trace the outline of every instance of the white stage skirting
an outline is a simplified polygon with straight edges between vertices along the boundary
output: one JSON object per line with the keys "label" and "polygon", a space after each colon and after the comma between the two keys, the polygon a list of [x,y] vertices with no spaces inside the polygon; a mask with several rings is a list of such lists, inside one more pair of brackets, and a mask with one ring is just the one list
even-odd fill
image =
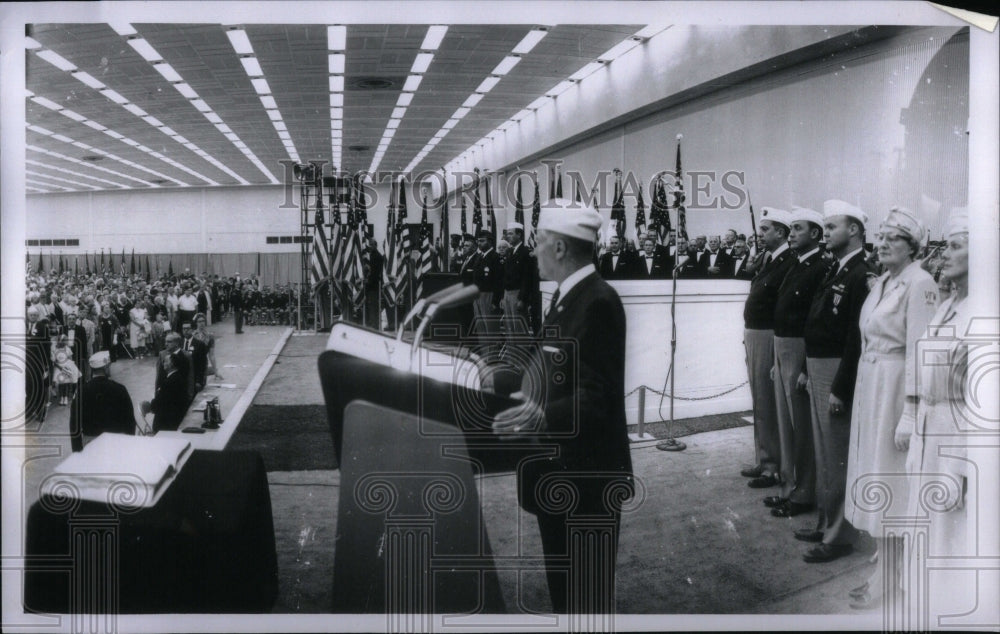
{"label": "white stage skirting", "polygon": [[[750,410],[751,406],[743,342],[743,308],[749,289],[749,282],[737,280],[678,280],[676,302],[677,334],[674,419]],[[639,395],[636,388],[646,385],[645,422],[652,422],[669,419],[670,411],[668,372],[671,342],[671,280],[649,281],[610,281],[622,300],[626,314],[626,412],[629,424],[638,422]],[[556,285],[552,282],[542,282],[543,307],[547,305]],[[661,396],[652,390],[667,392],[661,403]]]}

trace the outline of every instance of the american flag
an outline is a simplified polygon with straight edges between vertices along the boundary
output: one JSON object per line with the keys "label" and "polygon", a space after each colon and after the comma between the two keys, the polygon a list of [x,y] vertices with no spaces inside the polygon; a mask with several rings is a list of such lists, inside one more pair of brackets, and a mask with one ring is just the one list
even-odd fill
{"label": "american flag", "polygon": [[389,279],[388,288],[390,303],[396,305],[401,303],[407,290],[408,282],[406,273],[409,238],[407,228],[404,222],[407,214],[405,196],[402,182],[396,182],[393,187],[391,199],[400,201],[394,210],[397,215],[395,225],[392,231],[391,250],[386,267]]}
{"label": "american flag", "polygon": [[650,230],[656,231],[661,243],[665,240],[667,234],[671,228],[668,205],[665,187],[662,177],[658,177],[653,185],[652,202],[650,213]]}
{"label": "american flag", "polygon": [[462,193],[460,188],[461,206],[461,223],[460,225],[463,236],[468,232],[467,228],[466,215],[466,199],[464,193]]}
{"label": "american flag", "polygon": [[316,208],[314,223],[314,229],[310,267],[310,281],[315,291],[319,283],[330,276],[330,263],[329,242],[325,230],[323,207]]}
{"label": "american flag", "polygon": [[642,192],[642,185],[639,186],[636,208],[635,225],[636,237],[638,245],[641,249],[641,241],[643,240],[646,230],[645,205]]}
{"label": "american flag", "polygon": [[683,181],[681,157],[681,141],[682,135],[678,134],[677,139],[676,169],[675,174],[676,184],[674,190],[674,206],[677,212],[677,233],[678,237],[682,236],[687,237],[686,226],[686,215],[685,198],[683,186]]}
{"label": "american flag", "polygon": [[624,236],[626,225],[625,210],[622,183],[622,173],[620,169],[615,169],[615,186],[610,219],[614,222],[614,233],[621,240]]}
{"label": "american flag", "polygon": [[483,221],[482,212],[479,194],[479,169],[475,168],[476,180],[474,187],[473,212],[472,220],[474,231],[474,235],[478,238],[479,233],[483,227]]}
{"label": "american flag", "polygon": [[30,254],[26,253],[26,275],[32,276],[34,268],[30,260]]}
{"label": "american flag", "polygon": [[494,234],[495,241],[499,241],[500,237],[500,232],[497,226],[496,217],[492,201],[490,188],[489,177],[488,175],[483,179],[483,183],[485,191],[485,196],[487,215],[489,221],[489,225],[488,229]]}
{"label": "american flag", "polygon": [[534,197],[532,205],[532,211],[531,230],[528,239],[528,244],[530,248],[534,249],[537,243],[536,240],[536,233],[540,215],[540,198],[537,174],[536,172],[534,175]]}
{"label": "american flag", "polygon": [[431,235],[431,226],[428,221],[427,210],[427,203],[426,194],[423,195],[420,231],[420,258],[415,282],[416,286],[414,292],[416,297],[420,297],[422,293],[422,283],[424,275],[431,272],[433,267],[433,255],[431,251],[432,244]]}

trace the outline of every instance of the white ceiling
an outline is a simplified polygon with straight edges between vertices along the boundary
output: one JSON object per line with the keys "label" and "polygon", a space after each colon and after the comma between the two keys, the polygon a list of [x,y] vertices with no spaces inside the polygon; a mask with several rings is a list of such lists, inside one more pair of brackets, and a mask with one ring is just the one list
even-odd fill
{"label": "white ceiling", "polygon": [[[172,67],[247,148],[243,152],[108,24],[35,24],[27,32],[42,48],[26,51],[27,90],[85,118],[80,122],[28,98],[26,122],[48,132],[27,129],[28,191],[51,191],[218,185],[266,184],[285,180],[283,161],[292,160],[225,31],[235,27],[216,24],[131,24],[132,28]],[[439,169],[547,91],[642,28],[642,24],[624,25],[550,25],[546,35],[413,169]],[[534,27],[530,25],[450,25],[381,161],[382,171],[405,168],[492,71]],[[427,32],[428,25],[347,25],[341,168],[349,172],[368,169]],[[327,30],[326,25],[251,25],[244,27],[300,160],[331,160],[331,125]],[[50,50],[116,92],[194,145],[188,147],[72,75],[38,56]],[[385,79],[391,83],[383,89],[363,88],[359,80]],[[140,144],[137,148],[100,130],[102,126]],[[265,170],[256,167],[251,157],[257,157]]]}

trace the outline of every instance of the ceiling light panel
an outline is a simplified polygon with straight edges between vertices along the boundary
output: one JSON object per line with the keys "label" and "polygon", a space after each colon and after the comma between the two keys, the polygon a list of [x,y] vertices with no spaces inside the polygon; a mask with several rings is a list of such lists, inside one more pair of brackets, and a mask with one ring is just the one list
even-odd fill
{"label": "ceiling light panel", "polygon": [[425,51],[434,51],[438,49],[449,28],[443,25],[431,25],[428,29],[420,48]]}
{"label": "ceiling light panel", "polygon": [[523,39],[516,45],[512,51],[513,53],[523,55],[528,53],[547,35],[547,31],[542,29],[533,29],[527,33]]}

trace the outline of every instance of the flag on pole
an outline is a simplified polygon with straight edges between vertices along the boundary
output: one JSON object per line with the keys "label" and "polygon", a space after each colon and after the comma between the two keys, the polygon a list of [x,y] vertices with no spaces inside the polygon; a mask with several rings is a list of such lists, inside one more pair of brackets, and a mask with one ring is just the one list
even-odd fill
{"label": "flag on pole", "polygon": [[168,263],[168,277],[173,278],[174,274],[172,266],[172,258],[169,258]]}
{"label": "flag on pole", "polygon": [[324,223],[323,207],[317,207],[314,216],[314,226],[312,246],[310,260],[310,282],[314,291],[321,282],[330,276],[330,263],[329,244]]}
{"label": "flag on pole", "polygon": [[621,170],[616,168],[614,171],[615,177],[614,195],[613,199],[610,219],[614,222],[614,232],[619,239],[623,239],[625,234],[626,224],[624,200],[622,188],[622,174]]}
{"label": "flag on pole", "polygon": [[520,177],[517,178],[517,183],[515,199],[515,210],[514,221],[521,224],[523,227],[524,223],[524,212],[522,194],[522,185]]}
{"label": "flag on pole", "polygon": [[33,266],[30,259],[30,254],[26,251],[26,275],[28,276],[32,275],[33,271]]}
{"label": "flag on pole", "polygon": [[472,219],[474,234],[477,238],[479,233],[483,228],[483,221],[482,212],[479,194],[479,169],[475,167],[476,180],[474,187],[473,212]]}
{"label": "flag on pole", "polygon": [[100,266],[100,270],[102,275],[106,275],[108,271],[107,266],[105,262],[103,247],[101,253]]}
{"label": "flag on pole", "polygon": [[147,252],[146,257],[146,261],[145,265],[146,271],[146,280],[148,284],[151,280],[151,269],[149,255]]}
{"label": "flag on pole", "polygon": [[531,249],[534,249],[537,244],[536,237],[537,228],[540,216],[540,198],[537,171],[534,174],[534,196],[532,206],[532,210],[531,229],[528,242]]}
{"label": "flag on pole", "polygon": [[136,275],[136,266],[135,259],[134,246],[131,253],[130,264],[130,275]]}
{"label": "flag on pole", "polygon": [[675,174],[674,205],[677,215],[677,233],[678,237],[687,237],[686,226],[686,217],[685,198],[683,186],[683,181],[681,157],[681,143],[682,135],[678,133],[677,138],[676,169]]}
{"label": "flag on pole", "polygon": [[396,299],[394,289],[395,254],[396,250],[395,211],[396,182],[391,182],[390,187],[390,192],[387,210],[386,238],[383,244],[383,248],[385,255],[385,261],[382,273],[382,294],[387,307],[394,306]]}
{"label": "flag on pole", "polygon": [[441,217],[441,227],[440,231],[442,246],[442,270],[446,272],[450,271],[451,244],[450,243],[450,230],[447,183],[446,174],[443,173],[442,179],[443,191],[443,200],[444,200]]}
{"label": "flag on pole", "polygon": [[40,250],[38,257],[38,264],[37,269],[39,274],[44,274],[44,269],[42,256],[42,252]]}
{"label": "flag on pole", "polygon": [[125,250],[123,247],[123,249],[120,262],[120,273],[123,277],[126,275],[125,256]]}
{"label": "flag on pole", "polygon": [[432,243],[431,236],[431,227],[428,221],[426,192],[423,197],[420,230],[420,255],[419,264],[415,281],[415,296],[420,297],[422,293],[422,284],[423,278],[426,274],[431,272],[433,267],[432,261],[433,257],[431,250]]}
{"label": "flag on pole", "polygon": [[92,275],[92,270],[90,262],[89,253],[90,252],[86,253],[85,252],[86,274],[88,276]]}
{"label": "flag on pole", "polygon": [[74,257],[74,275],[78,277],[79,275],[79,255],[78,255]]}
{"label": "flag on pole", "polygon": [[62,254],[60,251],[59,256],[59,258],[58,271],[60,275],[64,273],[64,263]]}
{"label": "flag on pole", "polygon": [[549,166],[549,184],[548,199],[551,200],[556,197],[556,187],[555,183],[556,179],[556,172],[554,166]]}
{"label": "flag on pole", "polygon": [[468,232],[467,228],[466,215],[466,199],[464,193],[460,189],[461,207],[461,222],[460,226],[463,236]]}
{"label": "flag on pole", "polygon": [[638,195],[637,199],[635,220],[634,224],[636,236],[637,246],[641,248],[641,243],[646,232],[646,226],[645,205],[641,185],[639,185]]}
{"label": "flag on pole", "polygon": [[557,164],[556,169],[556,179],[555,198],[563,198],[563,192],[561,172],[561,168]]}
{"label": "flag on pole", "polygon": [[661,176],[658,176],[653,186],[652,203],[650,214],[650,230],[655,231],[662,244],[666,238],[667,234],[671,229],[671,224],[669,214],[669,207],[667,199],[665,185]]}
{"label": "flag on pole", "polygon": [[394,242],[393,252],[390,267],[391,293],[392,304],[397,305],[403,302],[408,284],[406,259],[408,255],[408,230],[404,223],[406,217],[405,194],[402,187],[402,183],[397,181],[393,195],[399,202],[395,209],[397,215],[395,226],[393,230]]}
{"label": "flag on pole", "polygon": [[497,243],[502,235],[497,225],[495,213],[492,201],[489,179],[487,174],[483,180],[485,192],[485,196],[487,215],[489,222],[489,229],[494,235],[494,242]]}

